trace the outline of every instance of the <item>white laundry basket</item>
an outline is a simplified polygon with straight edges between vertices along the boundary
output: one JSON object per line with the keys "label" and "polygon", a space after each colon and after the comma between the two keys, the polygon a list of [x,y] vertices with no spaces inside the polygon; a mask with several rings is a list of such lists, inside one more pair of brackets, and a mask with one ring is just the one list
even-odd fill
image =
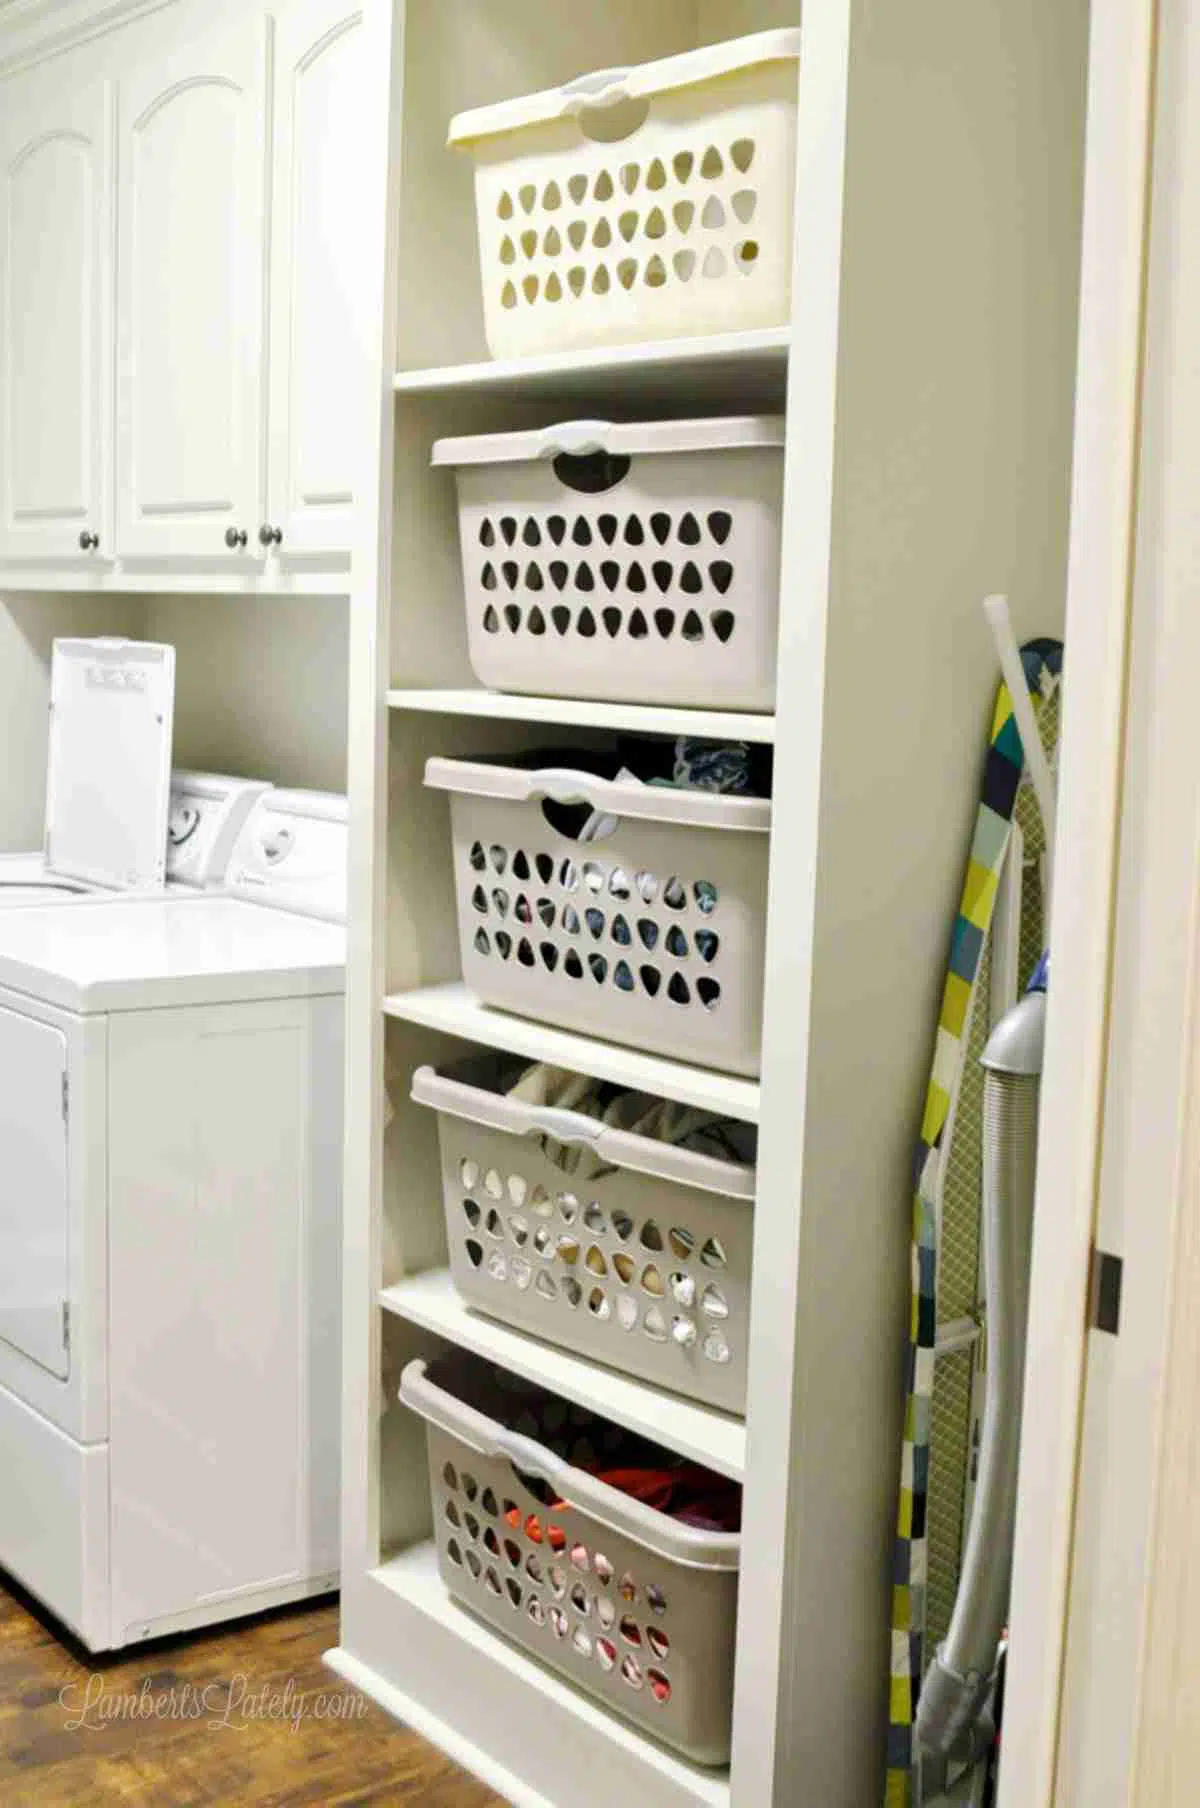
{"label": "white laundry basket", "polygon": [[456,469],[469,650],[473,669],[484,686],[515,692],[769,711],[774,708],[784,427],[780,417],[739,417],[616,425],[599,421],[575,421],[537,431],[438,440],[432,463]]}
{"label": "white laundry basket", "polygon": [[555,89],[461,114],[450,124],[449,143],[473,149],[485,329],[494,358],[574,347],[783,325],[789,319],[799,31],[778,29],[631,68],[600,70]]}
{"label": "white laundry basket", "polygon": [[[753,1075],[759,1069],[770,802],[596,777],[592,772],[435,758],[426,763],[425,785],[449,791],[463,978],[486,1004],[727,1071]],[[603,837],[583,845],[554,825],[552,807],[578,804],[602,815]]]}
{"label": "white laundry basket", "polygon": [[701,1764],[720,1765],[729,1758],[740,1532],[713,1532],[691,1526],[636,1500],[575,1464],[599,1458],[607,1465],[671,1463],[665,1451],[460,1351],[431,1365],[413,1360],[402,1372],[400,1400],[426,1420],[434,1524],[441,1577],[452,1595],[513,1640],[618,1713]]}
{"label": "white laundry basket", "polygon": [[487,1054],[442,1072],[423,1066],[412,1077],[412,1098],[437,1112],[451,1274],[465,1301],[491,1315],[585,1355],[721,1409],[742,1413],[745,1406],[755,1168],[607,1125],[584,1113],[514,1099],[505,1090],[521,1069]]}

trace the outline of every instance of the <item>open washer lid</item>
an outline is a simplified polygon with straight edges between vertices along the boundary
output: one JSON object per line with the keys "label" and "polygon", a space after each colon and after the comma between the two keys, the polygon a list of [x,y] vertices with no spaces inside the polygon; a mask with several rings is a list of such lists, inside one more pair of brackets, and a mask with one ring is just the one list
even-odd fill
{"label": "open washer lid", "polygon": [[172,646],[112,639],[58,639],[53,643],[44,849],[47,872],[117,890],[156,889],[164,885],[173,726],[175,655]]}

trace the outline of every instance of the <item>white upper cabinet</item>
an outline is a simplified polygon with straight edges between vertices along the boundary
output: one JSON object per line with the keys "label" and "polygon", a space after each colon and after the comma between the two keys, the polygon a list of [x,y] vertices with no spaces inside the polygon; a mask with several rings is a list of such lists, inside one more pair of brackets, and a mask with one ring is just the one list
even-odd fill
{"label": "white upper cabinet", "polygon": [[209,30],[185,46],[143,64],[118,84],[117,550],[124,558],[228,560],[243,567],[264,556],[257,534],[262,515],[265,405],[264,266],[270,20],[252,11],[244,23]]}
{"label": "white upper cabinet", "polygon": [[297,0],[278,17],[276,28],[271,263],[271,315],[268,515],[262,537],[279,547],[281,555],[347,553],[350,546],[357,456],[364,416],[359,403],[367,348],[361,270],[363,169],[362,98],[366,83],[361,8],[348,8],[345,0]]}
{"label": "white upper cabinet", "polygon": [[0,559],[81,562],[103,558],[111,545],[111,436],[113,177],[111,90],[102,82],[76,92],[49,93],[45,87],[10,81],[0,102]]}

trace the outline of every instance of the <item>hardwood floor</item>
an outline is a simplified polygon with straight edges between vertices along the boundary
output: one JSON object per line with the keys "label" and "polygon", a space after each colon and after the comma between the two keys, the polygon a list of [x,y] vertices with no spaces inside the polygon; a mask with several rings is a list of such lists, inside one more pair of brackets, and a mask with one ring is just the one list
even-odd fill
{"label": "hardwood floor", "polygon": [[405,1804],[405,1808],[504,1808],[499,1798],[351,1689],[321,1664],[321,1653],[337,1642],[337,1605],[311,1603],[226,1627],[142,1646],[131,1652],[95,1658],[78,1645],[0,1572],[0,1803],[6,1808],[92,1808],[93,1804],[165,1808],[295,1808]]}

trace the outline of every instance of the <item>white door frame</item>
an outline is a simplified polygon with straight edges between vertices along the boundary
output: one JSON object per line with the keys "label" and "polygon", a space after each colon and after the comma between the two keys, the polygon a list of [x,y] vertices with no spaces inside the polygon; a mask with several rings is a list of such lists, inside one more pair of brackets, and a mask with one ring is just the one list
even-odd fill
{"label": "white door frame", "polygon": [[1048,1808],[1053,1796],[1086,1338],[1085,1325],[1108,1030],[1108,1003],[1133,545],[1133,502],[1137,472],[1149,148],[1152,123],[1156,0],[1093,0],[1071,529],[1065,638],[1065,709],[1059,785],[1059,836],[1051,926],[1052,967],[1029,1325],[1029,1360],[1021,1449],[1000,1808]]}

